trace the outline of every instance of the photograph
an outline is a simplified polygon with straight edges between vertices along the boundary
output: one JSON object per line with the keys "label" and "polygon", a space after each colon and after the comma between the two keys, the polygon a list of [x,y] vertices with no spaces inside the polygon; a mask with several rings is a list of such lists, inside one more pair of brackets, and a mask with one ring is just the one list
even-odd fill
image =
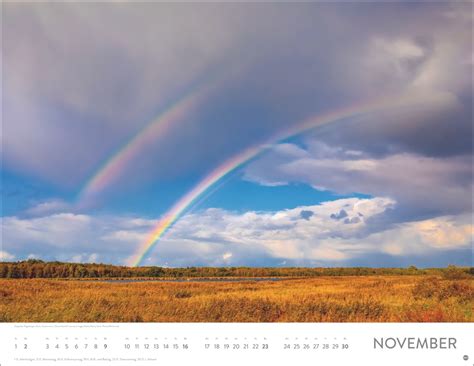
{"label": "photograph", "polygon": [[[26,362],[22,355],[65,354],[80,346],[65,338],[54,348],[49,339],[74,333],[53,333],[61,327],[92,327],[84,336],[93,337],[97,325],[106,336],[133,334],[170,326],[170,332],[209,326],[199,342],[189,341],[189,347],[218,348],[209,338],[246,325],[264,337],[287,332],[307,332],[325,324],[344,327],[331,343],[316,343],[323,349],[353,352],[358,348],[344,337],[366,327],[370,349],[438,348],[468,366],[474,356],[459,350],[473,341],[474,320],[473,207],[474,170],[473,159],[473,7],[471,2],[445,1],[182,2],[136,1],[5,1],[1,3],[2,55],[0,306],[0,331],[17,353],[8,353],[0,338],[0,352],[10,356],[1,365],[71,365],[73,361],[35,357]],[[376,331],[377,326],[433,333],[432,338],[403,342]],[[109,343],[138,354],[149,341],[134,344],[116,340]],[[261,342],[257,347],[279,349],[281,343]],[[282,334],[281,350],[307,346],[287,344]],[[105,364],[92,357],[87,365]],[[453,332],[443,335],[443,323]]]}

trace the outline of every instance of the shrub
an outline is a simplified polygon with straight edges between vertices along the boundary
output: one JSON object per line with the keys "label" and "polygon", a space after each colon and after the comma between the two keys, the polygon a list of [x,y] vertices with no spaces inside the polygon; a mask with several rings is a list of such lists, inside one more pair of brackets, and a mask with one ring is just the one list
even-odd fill
{"label": "shrub", "polygon": [[415,299],[432,298],[437,297],[441,284],[438,278],[432,277],[423,280],[417,283],[415,287],[413,288],[412,293]]}
{"label": "shrub", "polygon": [[452,298],[457,298],[461,301],[470,301],[474,300],[474,287],[464,281],[441,281],[436,278],[429,278],[419,282],[413,289],[412,293],[415,299],[428,299],[432,298],[440,301]]}
{"label": "shrub", "polygon": [[447,279],[453,280],[466,278],[468,275],[465,270],[462,269],[453,265],[449,265],[443,272],[443,277]]}

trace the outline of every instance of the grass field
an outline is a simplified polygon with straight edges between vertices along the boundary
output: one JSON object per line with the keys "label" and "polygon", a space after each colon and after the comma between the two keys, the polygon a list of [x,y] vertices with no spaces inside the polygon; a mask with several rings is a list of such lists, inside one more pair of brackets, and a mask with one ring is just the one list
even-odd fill
{"label": "grass field", "polygon": [[232,283],[196,282],[163,283],[156,282],[113,283],[98,281],[87,281],[40,279],[0,279],[0,321],[7,322],[229,322],[448,322],[472,322],[474,318],[474,284],[472,278],[451,280],[432,276],[347,276],[343,277],[325,277],[276,281],[245,281]]}

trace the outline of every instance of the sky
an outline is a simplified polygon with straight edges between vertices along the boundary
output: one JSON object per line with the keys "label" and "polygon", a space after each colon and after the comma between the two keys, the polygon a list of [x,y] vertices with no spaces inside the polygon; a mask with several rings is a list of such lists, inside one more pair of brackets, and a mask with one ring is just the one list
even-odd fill
{"label": "sky", "polygon": [[2,100],[1,161],[2,228],[0,261],[32,259],[162,266],[360,266],[383,267],[473,265],[473,199],[472,4],[455,2],[435,3],[146,3],[4,3],[2,17]]}

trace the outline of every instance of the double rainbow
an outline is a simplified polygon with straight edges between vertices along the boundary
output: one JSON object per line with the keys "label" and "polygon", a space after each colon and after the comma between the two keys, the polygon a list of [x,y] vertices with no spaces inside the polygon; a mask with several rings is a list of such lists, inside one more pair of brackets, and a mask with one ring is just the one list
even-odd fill
{"label": "double rainbow", "polygon": [[141,264],[145,257],[150,253],[170,227],[179,220],[186,210],[190,207],[213,186],[220,180],[231,172],[237,169],[278,142],[298,135],[308,131],[316,127],[348,118],[375,112],[390,107],[395,107],[411,101],[407,98],[400,98],[387,97],[368,102],[356,104],[348,108],[340,109],[321,115],[313,116],[290,128],[271,137],[267,142],[248,148],[234,156],[213,170],[207,175],[192,189],[187,193],[169,209],[148,236],[146,240],[140,245],[135,255],[132,256],[129,264],[133,266],[137,266]]}
{"label": "double rainbow", "polygon": [[216,86],[216,82],[210,82],[193,89],[176,102],[164,110],[156,117],[149,122],[139,131],[123,146],[119,149],[106,160],[85,183],[79,193],[77,199],[77,206],[84,206],[94,197],[115,181],[135,157],[139,155],[143,148],[157,141],[160,137],[165,136],[175,123],[186,118],[205,97],[209,95],[212,88]]}

